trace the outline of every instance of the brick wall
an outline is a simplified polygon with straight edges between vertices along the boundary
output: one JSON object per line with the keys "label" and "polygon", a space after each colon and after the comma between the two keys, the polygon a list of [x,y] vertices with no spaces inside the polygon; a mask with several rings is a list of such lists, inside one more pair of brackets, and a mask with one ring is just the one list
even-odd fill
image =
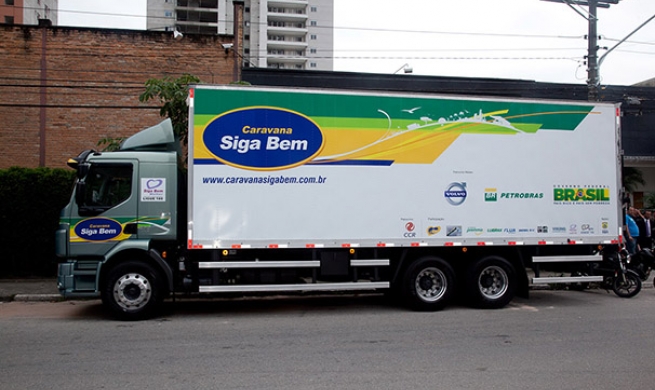
{"label": "brick wall", "polygon": [[85,149],[97,148],[96,144],[101,138],[129,136],[160,121],[158,102],[142,104],[137,101],[147,79],[168,76],[176,78],[185,73],[196,75],[203,83],[224,84],[239,79],[234,71],[235,55],[231,49],[227,54],[221,43],[234,43],[234,36],[202,36],[186,35],[181,39],[174,39],[171,32],[161,32],[103,29],[0,25],[0,132],[0,169],[12,166],[33,167],[64,167],[67,160]]}

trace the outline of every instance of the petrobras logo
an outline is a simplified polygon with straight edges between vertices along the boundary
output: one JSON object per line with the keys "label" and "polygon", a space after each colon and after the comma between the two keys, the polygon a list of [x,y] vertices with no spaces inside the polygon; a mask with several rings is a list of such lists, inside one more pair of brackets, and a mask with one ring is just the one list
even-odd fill
{"label": "petrobras logo", "polygon": [[485,202],[497,202],[498,198],[497,189],[495,188],[486,188],[485,191],[484,198]]}
{"label": "petrobras logo", "polygon": [[321,151],[324,145],[324,138],[320,128],[313,120],[299,113],[275,107],[251,107],[227,112],[213,119],[204,130],[202,140],[207,149],[222,163],[239,168],[262,171],[286,169],[302,165],[316,157]]}
{"label": "petrobras logo", "polygon": [[461,205],[466,200],[467,196],[466,183],[464,182],[454,182],[449,184],[447,188],[444,193],[444,195],[448,203],[455,206]]}
{"label": "petrobras logo", "polygon": [[500,199],[501,200],[511,200],[534,199],[540,199],[544,198],[544,193],[540,192],[504,192],[498,193],[496,188],[485,188],[485,202],[496,202]]}

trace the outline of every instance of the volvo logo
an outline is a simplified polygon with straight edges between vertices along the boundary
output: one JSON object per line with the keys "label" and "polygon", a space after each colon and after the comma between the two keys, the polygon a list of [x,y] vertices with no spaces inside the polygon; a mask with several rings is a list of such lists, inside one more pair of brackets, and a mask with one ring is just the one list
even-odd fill
{"label": "volvo logo", "polygon": [[449,185],[444,193],[446,200],[452,205],[457,206],[462,204],[466,199],[467,195],[466,186],[466,182],[454,182]]}

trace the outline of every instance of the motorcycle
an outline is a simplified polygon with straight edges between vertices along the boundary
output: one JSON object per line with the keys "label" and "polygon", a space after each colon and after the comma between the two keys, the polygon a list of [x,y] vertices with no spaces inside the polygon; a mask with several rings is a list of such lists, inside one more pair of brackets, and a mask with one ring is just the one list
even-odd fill
{"label": "motorcycle", "polygon": [[[627,267],[632,257],[624,246],[619,252],[610,253],[603,257],[603,261],[599,263],[591,263],[589,273],[575,272],[571,276],[602,275],[604,280],[599,285],[606,290],[611,290],[618,296],[624,298],[631,298],[638,294],[642,288],[642,280],[639,274],[634,270]],[[580,283],[572,286],[572,289],[581,290],[589,287],[589,283]]]}
{"label": "motorcycle", "polygon": [[[639,276],[642,281],[646,281],[649,277],[654,267],[655,269],[655,257],[651,249],[645,248],[634,254],[629,257],[627,263],[628,268],[636,272]],[[655,285],[655,279],[654,281],[654,287]]]}

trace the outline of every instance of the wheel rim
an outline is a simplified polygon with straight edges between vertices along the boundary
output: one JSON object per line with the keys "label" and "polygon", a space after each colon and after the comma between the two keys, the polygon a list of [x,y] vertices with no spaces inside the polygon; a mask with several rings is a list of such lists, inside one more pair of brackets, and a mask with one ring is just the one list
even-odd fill
{"label": "wheel rim", "polygon": [[448,286],[446,275],[439,268],[427,268],[420,271],[415,280],[415,288],[418,297],[427,302],[435,302],[441,299],[446,293]]}
{"label": "wheel rim", "polygon": [[637,282],[634,278],[629,275],[625,274],[625,284],[619,277],[618,282],[618,290],[624,292],[625,294],[629,294],[636,290],[637,286]]}
{"label": "wheel rim", "polygon": [[490,266],[481,271],[478,281],[479,292],[487,299],[497,299],[503,296],[507,292],[509,283],[509,278],[506,272],[502,267],[496,266]]}
{"label": "wheel rim", "polygon": [[140,309],[150,301],[152,293],[148,279],[137,273],[130,273],[123,276],[117,280],[114,286],[113,293],[116,303],[123,309],[127,311],[132,311]]}

